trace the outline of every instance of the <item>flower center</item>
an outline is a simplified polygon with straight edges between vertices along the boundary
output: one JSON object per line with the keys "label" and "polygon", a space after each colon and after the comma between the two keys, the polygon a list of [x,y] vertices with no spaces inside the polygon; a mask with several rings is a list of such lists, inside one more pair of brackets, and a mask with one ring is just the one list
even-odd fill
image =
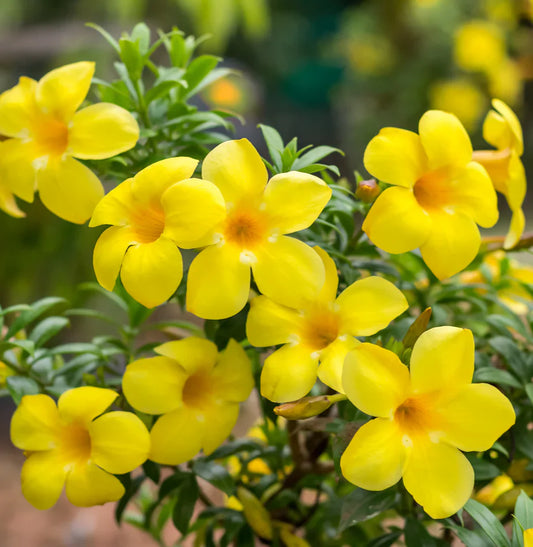
{"label": "flower center", "polygon": [[338,314],[328,307],[323,306],[314,309],[305,315],[303,328],[300,334],[301,340],[304,344],[316,351],[324,349],[332,343],[339,335],[339,330],[340,322]]}
{"label": "flower center", "polygon": [[213,385],[209,374],[205,371],[199,371],[189,377],[184,384],[182,395],[182,399],[186,406],[193,407],[201,410],[209,406],[213,401]]}
{"label": "flower center", "polygon": [[227,241],[236,245],[242,249],[250,249],[262,242],[265,238],[267,229],[265,219],[262,213],[256,210],[244,210],[240,210],[232,211],[228,216],[224,228],[224,236]]}
{"label": "flower center", "polygon": [[450,177],[446,170],[442,169],[423,174],[416,182],[413,189],[416,200],[424,209],[442,209],[453,202],[453,195],[451,190]]}
{"label": "flower center", "polygon": [[165,227],[165,215],[161,207],[153,207],[143,208],[145,209],[135,209],[130,215],[130,223],[136,235],[137,241],[140,243],[150,243],[156,241],[161,235]]}
{"label": "flower center", "polygon": [[60,156],[65,153],[68,143],[68,126],[62,121],[51,117],[47,117],[38,121],[33,128],[33,139],[36,146],[38,156]]}
{"label": "flower center", "polygon": [[65,425],[61,430],[58,442],[58,449],[62,459],[69,463],[74,463],[80,461],[89,461],[91,454],[91,439],[88,430],[84,425],[77,423]]}
{"label": "flower center", "polygon": [[430,431],[435,429],[435,416],[432,407],[431,400],[426,396],[419,396],[417,397],[411,397],[405,400],[396,410],[394,414],[394,419],[402,431],[408,435],[428,433]]}

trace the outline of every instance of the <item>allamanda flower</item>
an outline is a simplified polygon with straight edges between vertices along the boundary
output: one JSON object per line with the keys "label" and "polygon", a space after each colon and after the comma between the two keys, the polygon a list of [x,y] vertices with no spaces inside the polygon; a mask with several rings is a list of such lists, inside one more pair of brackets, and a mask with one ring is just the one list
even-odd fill
{"label": "allamanda flower", "polygon": [[118,395],[112,390],[87,386],[73,389],[61,394],[57,404],[49,396],[41,394],[24,396],[11,421],[11,440],[15,446],[25,451],[28,456],[22,468],[21,478],[23,495],[37,509],[48,509],[56,503],[64,487],[69,501],[76,506],[90,506],[120,499],[125,491],[121,482],[112,474],[122,474],[130,472],[145,461],[149,452],[149,433],[140,419],[131,412],[115,411],[103,414]]}
{"label": "allamanda flower", "polygon": [[470,330],[452,327],[437,327],[423,333],[413,347],[409,370],[395,354],[383,348],[365,343],[359,345],[347,355],[343,373],[343,386],[350,401],[362,411],[377,418],[371,420],[359,429],[341,457],[341,469],[344,476],[355,485],[368,490],[383,490],[395,484],[402,478],[407,490],[432,518],[445,518],[459,510],[471,495],[474,483],[474,469],[461,451],[486,451],[515,422],[515,413],[509,400],[494,386],[487,384],[471,384],[474,368],[474,340]]}
{"label": "allamanda flower", "polygon": [[261,375],[261,394],[274,402],[286,402],[304,397],[312,388],[318,376],[325,384],[343,393],[341,379],[344,359],[349,350],[355,347],[358,342],[354,337],[371,335],[386,327],[391,321],[407,309],[408,305],[404,296],[394,285],[385,279],[373,276],[358,280],[347,288],[336,298],[338,282],[338,277],[335,263],[324,250],[314,247],[326,266],[326,280],[320,294],[297,310],[277,303],[265,296],[258,296],[252,300],[246,326],[248,339],[253,346],[270,346],[285,344],[266,358]]}
{"label": "allamanda flower", "polygon": [[526,192],[526,177],[524,168],[520,158],[524,150],[522,129],[519,120],[511,109],[501,100],[493,99],[492,104],[494,110],[489,111],[483,126],[483,138],[498,150],[490,150],[474,151],[473,159],[485,167],[496,189],[505,196],[512,213],[510,228],[504,242],[504,248],[509,249],[516,245],[524,231],[525,223],[525,218],[522,207]]}
{"label": "allamanda flower", "polygon": [[197,246],[196,241],[223,219],[225,215],[224,200],[218,188],[210,182],[191,178],[198,161],[187,157],[175,157],[154,163],[119,185],[105,196],[96,206],[89,226],[105,224],[114,225],[102,233],[95,246],[93,258],[94,270],[99,283],[108,290],[113,290],[119,271],[124,288],[135,300],[148,307],[158,306],[172,296],[181,281],[183,274],[182,258],[178,247],[192,248]]}
{"label": "allamanda flower", "polygon": [[477,224],[484,227],[494,226],[498,218],[497,199],[489,177],[481,164],[472,161],[472,147],[468,135],[455,115],[435,110],[425,113],[419,121],[419,134],[396,128],[384,128],[367,146],[364,157],[365,168],[374,176],[392,185],[379,195],[363,223],[363,229],[374,244],[389,253],[396,254],[420,248],[422,258],[434,274],[441,280],[462,270],[473,260],[479,250],[480,236]]}
{"label": "allamanda flower", "polygon": [[319,177],[299,172],[280,173],[268,181],[267,170],[260,156],[247,139],[221,143],[207,155],[202,165],[202,177],[214,183],[224,196],[226,211],[224,219],[199,242],[197,246],[207,246],[192,262],[189,272],[187,291],[187,309],[201,318],[220,319],[234,315],[244,307],[249,297],[251,270],[260,293],[289,306],[299,307],[304,301],[314,298],[324,283],[324,267],[317,253],[303,242],[285,235],[305,229],[314,222],[330,198],[331,190]]}
{"label": "allamanda flower", "polygon": [[88,93],[94,71],[94,62],[77,62],[51,71],[38,81],[22,76],[18,84],[0,95],[0,134],[11,137],[1,146],[2,164],[0,168],[1,184],[5,184],[14,194],[26,201],[31,202],[37,188],[44,205],[57,216],[74,223],[84,223],[91,215],[94,207],[104,194],[101,183],[91,170],[76,159],[101,159],[108,158],[132,148],[139,137],[139,129],[136,121],[128,111],[116,105],[108,103],[97,103],[77,111]]}
{"label": "allamanda flower", "polygon": [[225,350],[219,354],[215,344],[203,338],[191,337],[181,340],[164,343],[155,349],[159,356],[137,360],[127,366],[123,379],[124,394],[131,405],[142,412],[160,416],[151,430],[151,447],[150,459],[158,463],[176,465],[192,459],[202,448],[207,455],[214,451],[230,434],[236,422],[239,411],[239,403],[247,399],[254,385],[249,358],[238,343],[231,339]]}

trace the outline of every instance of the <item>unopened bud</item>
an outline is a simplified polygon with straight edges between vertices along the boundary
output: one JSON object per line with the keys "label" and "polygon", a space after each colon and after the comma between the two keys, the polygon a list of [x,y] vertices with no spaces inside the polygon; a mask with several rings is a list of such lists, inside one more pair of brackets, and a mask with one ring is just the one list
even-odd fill
{"label": "unopened bud", "polygon": [[405,348],[412,348],[421,334],[425,331],[427,327],[432,314],[432,310],[431,307],[428,307],[418,316],[409,328],[402,341]]}
{"label": "unopened bud", "polygon": [[506,492],[510,491],[515,486],[512,480],[509,476],[502,474],[494,479],[488,484],[478,491],[475,497],[476,500],[486,505],[493,505],[500,496]]}
{"label": "unopened bud", "polygon": [[363,180],[359,181],[356,189],[355,196],[362,201],[366,203],[370,203],[374,201],[377,197],[380,194],[381,190],[375,179],[370,179],[368,180]]}
{"label": "unopened bud", "polygon": [[342,394],[338,394],[334,395],[329,395],[305,397],[297,401],[286,403],[278,406],[274,408],[274,412],[279,416],[281,416],[289,420],[300,420],[316,416],[326,410],[336,402],[346,399],[346,396]]}
{"label": "unopened bud", "polygon": [[272,521],[268,512],[259,499],[254,496],[252,492],[240,486],[237,490],[237,495],[238,499],[242,505],[245,518],[248,523],[257,536],[268,540],[272,539],[273,535]]}

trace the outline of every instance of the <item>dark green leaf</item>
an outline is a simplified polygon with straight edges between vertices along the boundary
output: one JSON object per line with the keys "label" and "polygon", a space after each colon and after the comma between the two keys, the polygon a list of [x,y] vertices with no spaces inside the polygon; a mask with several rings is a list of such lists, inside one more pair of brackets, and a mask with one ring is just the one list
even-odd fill
{"label": "dark green leaf", "polygon": [[510,373],[508,371],[491,367],[483,367],[475,370],[474,377],[474,382],[482,382],[506,385],[517,388],[522,388],[522,384]]}
{"label": "dark green leaf", "polygon": [[318,146],[313,148],[301,156],[293,163],[292,168],[295,170],[300,170],[303,168],[316,163],[323,158],[333,153],[339,153],[344,156],[344,152],[342,150],[328,146]]}
{"label": "dark green leaf", "polygon": [[489,340],[489,344],[496,352],[500,354],[511,369],[522,379],[527,379],[527,372],[521,351],[514,342],[514,341],[506,337],[500,336],[496,336]]}
{"label": "dark green leaf", "polygon": [[515,507],[514,514],[515,519],[513,523],[513,547],[523,547],[523,530],[533,528],[533,500],[523,491],[519,494]]}
{"label": "dark green leaf", "polygon": [[470,498],[464,507],[464,510],[470,514],[472,518],[476,521],[492,544],[496,547],[510,547],[510,542],[503,526],[497,517],[492,513],[490,509],[478,502]]}
{"label": "dark green leaf", "polygon": [[215,460],[220,459],[242,452],[250,452],[263,449],[264,447],[259,443],[250,439],[241,438],[228,442],[227,442],[214,451],[208,458],[210,460]]}
{"label": "dark green leaf", "polygon": [[182,483],[178,490],[176,503],[173,510],[172,517],[173,522],[177,529],[184,535],[187,533],[198,497],[199,491],[196,480],[192,476]]}
{"label": "dark green leaf", "polygon": [[130,77],[133,81],[139,80],[144,66],[144,60],[139,50],[139,44],[130,40],[130,39],[123,37],[119,39],[120,52],[120,56],[127,70]]}
{"label": "dark green leaf", "polygon": [[236,487],[234,479],[231,476],[226,468],[212,461],[204,461],[196,460],[193,467],[193,471],[199,476],[221,490],[229,496],[233,495]]}
{"label": "dark green leaf", "polygon": [[202,81],[216,66],[219,62],[221,58],[211,55],[202,55],[197,57],[191,62],[183,76],[188,84],[187,96],[191,96],[195,90],[199,87]]}
{"label": "dark green leaf", "polygon": [[464,543],[466,547],[487,547],[487,543],[483,533],[479,531],[473,531],[459,526],[454,524],[448,524],[448,527],[452,529],[455,533],[458,538]]}
{"label": "dark green leaf", "polygon": [[444,544],[439,541],[435,537],[431,536],[427,530],[420,521],[415,520],[411,518],[407,518],[404,533],[406,547],[437,547]]}
{"label": "dark green leaf", "polygon": [[30,309],[22,312],[11,325],[5,335],[5,339],[9,339],[15,334],[24,328],[33,321],[57,305],[66,303],[66,299],[55,297],[46,297],[30,305]]}
{"label": "dark green leaf", "polygon": [[393,488],[378,492],[362,490],[358,488],[343,498],[342,502],[341,517],[339,531],[342,531],[355,524],[365,521],[394,506],[396,502],[397,493]]}
{"label": "dark green leaf", "polygon": [[29,339],[33,341],[36,347],[40,347],[64,328],[70,324],[69,320],[65,317],[53,316],[45,319],[37,324],[30,334]]}
{"label": "dark green leaf", "polygon": [[38,384],[33,380],[31,378],[18,376],[10,376],[6,378],[6,386],[16,404],[18,405],[24,395],[31,395],[40,393],[41,391]]}

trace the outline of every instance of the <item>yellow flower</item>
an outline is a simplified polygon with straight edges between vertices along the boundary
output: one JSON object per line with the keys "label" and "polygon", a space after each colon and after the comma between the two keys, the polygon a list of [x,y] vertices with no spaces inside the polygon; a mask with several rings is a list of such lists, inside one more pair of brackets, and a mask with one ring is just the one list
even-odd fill
{"label": "yellow flower", "polygon": [[141,420],[132,413],[119,411],[102,414],[118,396],[113,390],[93,387],[81,387],[67,391],[60,396],[57,406],[49,396],[40,394],[24,396],[11,421],[11,440],[15,446],[29,453],[21,472],[22,491],[27,500],[38,509],[47,509],[55,505],[65,485],[67,499],[76,506],[90,506],[118,500],[126,492],[120,481],[112,475],[130,472],[145,461],[149,452],[149,434]]}
{"label": "yellow flower", "polygon": [[111,157],[132,148],[138,139],[139,131],[137,123],[130,113],[117,105],[106,103],[97,103],[77,111],[88,92],[94,71],[94,62],[78,62],[51,71],[38,81],[22,76],[17,85],[0,95],[0,133],[10,138],[1,146],[1,154],[9,163],[8,169],[3,169],[2,183],[7,185],[14,194],[26,201],[31,202],[36,188],[44,205],[57,216],[74,223],[84,223],[91,215],[95,205],[103,195],[103,187],[91,170],[75,159],[101,159]]}
{"label": "yellow flower", "polygon": [[486,171],[477,163],[472,161],[472,147],[467,133],[457,118],[451,114],[434,110],[425,113],[419,121],[419,135],[413,132],[395,128],[385,128],[369,142],[364,155],[365,168],[374,176],[394,186],[381,193],[370,210],[363,224],[363,229],[374,244],[389,253],[401,253],[419,248],[426,264],[439,279],[448,277],[464,269],[476,256],[480,243],[480,235],[476,223],[484,227],[490,227],[496,223],[498,216],[496,195]]}
{"label": "yellow flower", "polygon": [[182,258],[178,247],[191,248],[196,247],[196,241],[221,220],[225,215],[224,199],[216,186],[208,182],[191,178],[198,161],[187,157],[176,157],[157,162],[147,167],[109,192],[97,205],[90,222],[90,226],[105,224],[114,225],[102,233],[95,246],[93,260],[94,269],[99,283],[108,290],[112,290],[119,272],[124,286],[130,295],[143,305],[153,307],[162,303],[172,296],[181,281],[183,273]]}
{"label": "yellow flower", "polygon": [[474,160],[482,164],[487,171],[497,191],[504,194],[512,214],[510,227],[504,243],[504,248],[508,249],[513,247],[519,240],[525,228],[525,218],[522,207],[526,192],[526,177],[521,158],[524,148],[522,130],[519,120],[511,109],[501,100],[493,99],[492,104],[494,110],[489,111],[483,126],[483,138],[498,150],[487,150],[475,151],[473,155]]}
{"label": "yellow flower", "polygon": [[474,340],[470,330],[451,327],[437,327],[424,332],[414,345],[411,358],[410,371],[395,354],[383,348],[369,344],[360,344],[348,354],[344,365],[343,386],[350,401],[362,411],[377,418],[369,421],[358,430],[341,458],[341,472],[351,483],[368,490],[383,490],[395,484],[402,478],[407,490],[432,518],[445,518],[459,510],[471,495],[474,483],[474,472],[471,465],[461,451],[486,451],[515,422],[515,413],[509,400],[494,386],[487,384],[471,384],[474,368]]}
{"label": "yellow flower", "polygon": [[475,496],[476,500],[491,507],[501,495],[513,489],[514,484],[511,478],[505,474],[501,474],[478,491]]}
{"label": "yellow flower", "polygon": [[492,71],[494,67],[500,65],[506,56],[506,48],[504,35],[497,25],[483,20],[472,20],[460,27],[455,34],[454,39],[454,56],[456,64],[461,68],[467,71],[477,71],[488,72]]}
{"label": "yellow flower", "polygon": [[210,454],[229,436],[236,422],[239,411],[239,403],[248,397],[254,385],[249,358],[238,343],[231,339],[225,351],[219,354],[214,343],[202,338],[192,337],[166,343],[154,349],[160,356],[137,360],[127,366],[123,379],[123,388],[126,398],[134,408],[148,414],[161,415],[151,430],[152,451],[149,458],[158,463],[176,465],[191,459],[203,448],[205,454]]}
{"label": "yellow flower", "polygon": [[521,95],[523,91],[523,82],[524,78],[521,71],[520,65],[515,61],[508,58],[499,65],[495,66],[488,74],[489,88],[490,95],[494,97],[498,97],[504,101],[513,105],[519,103],[521,99]]}
{"label": "yellow flower", "polygon": [[524,546],[525,547],[533,547],[533,528],[529,528],[529,529],[524,530],[523,536]]}
{"label": "yellow flower", "polygon": [[246,327],[248,339],[252,345],[262,347],[285,344],[266,358],[261,375],[261,395],[273,401],[280,402],[293,401],[306,395],[312,388],[318,376],[323,383],[343,393],[341,378],[344,359],[348,351],[358,343],[354,337],[371,335],[386,327],[391,321],[407,309],[408,305],[404,296],[393,284],[382,278],[372,276],[357,281],[348,287],[336,299],[338,279],[335,263],[322,248],[315,247],[325,266],[326,280],[321,292],[316,299],[297,309],[278,304],[265,296],[256,297],[252,301]]}
{"label": "yellow flower", "polygon": [[268,181],[267,170],[260,156],[247,139],[221,143],[205,157],[202,168],[203,179],[212,181],[221,191],[226,203],[226,215],[222,222],[197,244],[207,246],[192,262],[189,272],[187,291],[187,309],[201,318],[220,319],[234,315],[245,306],[249,295],[251,270],[260,293],[288,305],[297,307],[305,301],[314,298],[324,283],[324,269],[320,256],[303,242],[285,235],[305,229],[314,222],[331,197],[331,189],[319,177],[299,172],[280,173]]}
{"label": "yellow flower", "polygon": [[0,388],[5,387],[6,383],[6,378],[15,374],[15,372],[7,365],[4,362],[0,361]]}

